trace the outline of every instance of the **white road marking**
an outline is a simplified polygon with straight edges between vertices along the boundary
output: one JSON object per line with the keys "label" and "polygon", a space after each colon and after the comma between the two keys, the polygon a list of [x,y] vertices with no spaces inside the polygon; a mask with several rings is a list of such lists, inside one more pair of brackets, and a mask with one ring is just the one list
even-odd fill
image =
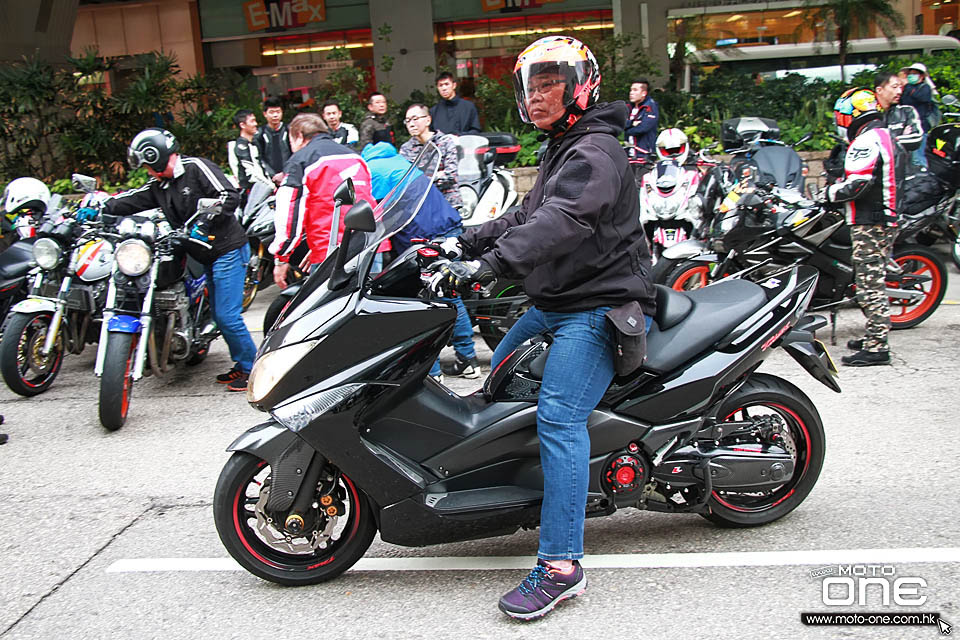
{"label": "white road marking", "polygon": [[[627,554],[589,555],[581,562],[588,569],[680,568],[860,564],[874,564],[897,565],[919,563],[960,563],[960,548],[903,548],[899,549],[869,549],[696,553]],[[349,571],[418,571],[526,569],[532,565],[533,559],[528,556],[488,557],[439,557],[363,558]],[[149,558],[117,560],[105,570],[111,573],[231,571],[242,569],[231,557],[214,558]]]}

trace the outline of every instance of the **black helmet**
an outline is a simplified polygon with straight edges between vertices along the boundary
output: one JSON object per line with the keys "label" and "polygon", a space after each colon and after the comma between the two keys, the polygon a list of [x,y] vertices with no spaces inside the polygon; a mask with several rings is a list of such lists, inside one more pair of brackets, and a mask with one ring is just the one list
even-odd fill
{"label": "black helmet", "polygon": [[179,151],[179,145],[173,134],[166,130],[158,128],[148,128],[137,134],[129,146],[127,159],[131,169],[136,169],[141,166],[145,165],[157,172],[162,172],[166,169],[170,156]]}

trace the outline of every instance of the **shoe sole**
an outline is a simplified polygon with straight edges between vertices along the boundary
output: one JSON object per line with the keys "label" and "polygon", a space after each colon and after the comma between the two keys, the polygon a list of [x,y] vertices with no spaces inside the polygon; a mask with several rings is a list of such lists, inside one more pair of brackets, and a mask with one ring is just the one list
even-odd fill
{"label": "shoe sole", "polygon": [[228,387],[225,389],[229,392],[243,392],[247,391],[247,387],[246,386],[242,388],[238,388]]}
{"label": "shoe sole", "polygon": [[536,611],[528,613],[512,612],[504,608],[502,604],[499,605],[500,610],[511,618],[519,620],[528,621],[536,620],[545,616],[553,610],[560,602],[580,596],[585,592],[587,584],[586,576],[584,575],[583,579],[579,582],[553,600],[544,607]]}
{"label": "shoe sole", "polygon": [[215,381],[219,384],[230,384],[234,380],[237,378],[235,377],[228,380],[220,380],[218,379]]}
{"label": "shoe sole", "polygon": [[858,362],[854,363],[841,361],[843,366],[859,367],[876,366],[888,366],[892,364],[891,361],[879,362]]}

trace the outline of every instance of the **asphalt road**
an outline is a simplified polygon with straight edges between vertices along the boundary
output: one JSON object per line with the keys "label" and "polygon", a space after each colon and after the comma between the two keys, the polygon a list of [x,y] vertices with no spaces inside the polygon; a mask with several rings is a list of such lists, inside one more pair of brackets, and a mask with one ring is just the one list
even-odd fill
{"label": "asphalt road", "polygon": [[[41,397],[26,399],[0,388],[0,406],[11,441],[0,448],[0,576],[0,638],[366,638],[538,637],[709,638],[929,638],[938,635],[936,627],[811,627],[800,624],[800,612],[939,612],[945,621],[960,624],[960,554],[956,462],[946,454],[955,447],[958,422],[956,377],[960,371],[960,275],[952,268],[947,301],[925,325],[892,334],[893,367],[841,370],[842,394],[834,394],[805,374],[790,358],[777,353],[760,369],[788,378],[811,396],[826,424],[828,453],[820,481],[806,502],[790,516],[758,530],[719,529],[698,516],[674,516],[629,510],[586,522],[587,567],[590,585],[584,596],[564,604],[542,622],[522,624],[506,619],[496,608],[497,598],[525,576],[536,554],[536,530],[495,539],[414,549],[375,542],[360,567],[325,585],[293,589],[266,583],[230,564],[215,532],[211,512],[214,485],[232,439],[264,417],[247,405],[242,394],[228,394],[212,378],[231,366],[225,344],[219,340],[203,365],[137,384],[127,426],[112,434],[99,427],[93,349],[67,359],[55,385]],[[898,577],[923,577],[923,606],[884,606],[875,587],[864,606],[828,607],[822,603],[822,578],[810,575],[818,567],[860,563],[892,566]],[[863,324],[858,310],[841,312],[835,359]],[[267,290],[246,315],[249,326],[257,331],[273,290]],[[453,380],[448,385],[462,394],[476,389],[480,381]],[[479,355],[486,366],[491,353],[484,348]]]}

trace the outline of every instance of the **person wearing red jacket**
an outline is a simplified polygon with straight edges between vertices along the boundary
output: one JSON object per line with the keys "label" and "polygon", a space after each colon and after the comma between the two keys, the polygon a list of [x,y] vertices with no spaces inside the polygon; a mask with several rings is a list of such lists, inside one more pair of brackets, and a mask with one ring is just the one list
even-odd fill
{"label": "person wearing red jacket", "polygon": [[[365,200],[375,207],[376,202],[371,193],[372,181],[368,167],[357,152],[334,141],[323,119],[318,114],[298,114],[289,125],[290,146],[294,153],[284,166],[284,176],[276,197],[275,238],[269,249],[275,257],[274,280],[280,289],[285,288],[290,256],[305,235],[309,250],[307,260],[311,265],[320,263],[325,259],[328,250],[334,211],[333,195],[337,187],[349,177],[353,180],[357,201]],[[338,228],[338,240],[343,232],[343,220],[347,206],[341,212]]]}

